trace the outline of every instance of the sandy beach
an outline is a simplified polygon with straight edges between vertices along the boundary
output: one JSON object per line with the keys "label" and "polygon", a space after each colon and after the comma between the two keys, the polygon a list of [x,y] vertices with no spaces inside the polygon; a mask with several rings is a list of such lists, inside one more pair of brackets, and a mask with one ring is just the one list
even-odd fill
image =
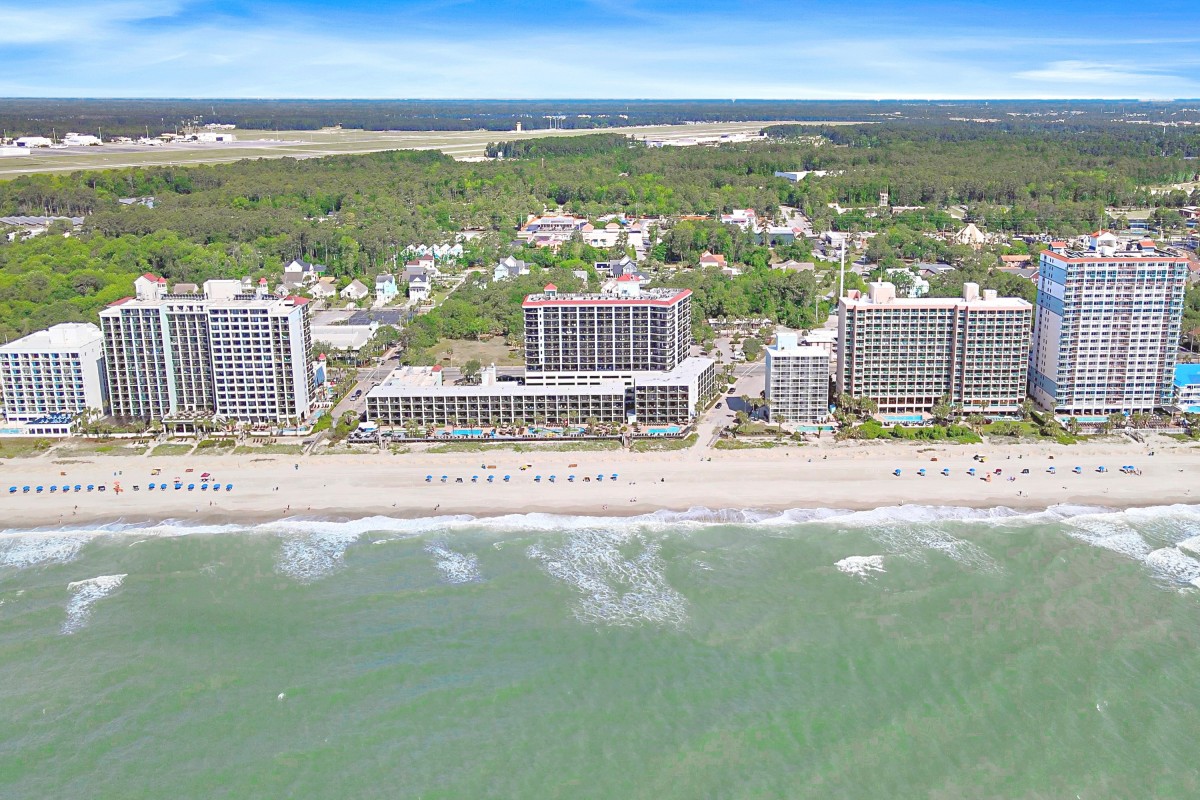
{"label": "sandy beach", "polygon": [[[344,519],[376,515],[403,517],[467,514],[479,517],[531,513],[601,516],[639,514],[658,510],[834,508],[865,509],[906,504],[1037,509],[1065,503],[1120,508],[1197,502],[1200,447],[1160,439],[1150,446],[1121,441],[1073,445],[965,445],[848,444],[732,451],[697,449],[661,453],[591,452],[319,455],[306,457],[209,455],[150,458],[14,459],[0,465],[0,500],[7,529],[123,521],[255,522],[298,516]],[[184,490],[147,491],[152,469],[157,469],[156,483],[184,482]],[[207,471],[223,485],[220,492],[200,491],[201,475]],[[62,493],[60,487],[104,483],[108,491]],[[1142,475],[1124,475],[1118,470],[1125,464],[1136,465]],[[40,485],[48,491],[23,493],[20,487]],[[972,460],[975,453],[987,456],[986,464]],[[990,482],[980,477],[999,469]]]}

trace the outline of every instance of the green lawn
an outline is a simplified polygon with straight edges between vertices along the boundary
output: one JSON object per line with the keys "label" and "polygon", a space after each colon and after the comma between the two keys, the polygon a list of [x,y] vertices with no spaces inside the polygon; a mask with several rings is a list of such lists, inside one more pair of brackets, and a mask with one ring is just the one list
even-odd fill
{"label": "green lawn", "polygon": [[70,444],[55,450],[54,454],[56,458],[82,457],[99,455],[129,457],[144,455],[148,449],[148,445],[141,442],[132,442],[125,440],[101,440],[73,440]]}
{"label": "green lawn", "polygon": [[20,458],[36,456],[48,451],[53,445],[52,440],[37,438],[7,438],[0,441],[0,458]]}
{"label": "green lawn", "polygon": [[238,446],[234,449],[233,453],[237,455],[275,454],[280,455],[300,455],[303,451],[303,446],[295,444],[265,444],[261,445],[242,445]]}
{"label": "green lawn", "polygon": [[150,456],[176,456],[187,455],[191,453],[193,449],[193,444],[169,443],[165,443],[159,445],[152,450]]}
{"label": "green lawn", "polygon": [[788,443],[772,440],[751,440],[721,439],[714,443],[713,448],[721,450],[762,449],[784,446]]}
{"label": "green lawn", "polygon": [[698,439],[698,434],[694,433],[682,439],[673,438],[663,439],[640,439],[633,442],[630,449],[634,452],[652,452],[682,450],[692,447]]}
{"label": "green lawn", "polygon": [[[523,364],[523,357],[520,351],[511,351],[503,338],[496,337],[486,341],[462,340],[443,340],[427,351],[435,364],[440,363],[460,367],[471,359],[477,359],[482,365],[486,366],[494,363],[498,366],[519,366]],[[448,357],[452,361],[443,361]]]}

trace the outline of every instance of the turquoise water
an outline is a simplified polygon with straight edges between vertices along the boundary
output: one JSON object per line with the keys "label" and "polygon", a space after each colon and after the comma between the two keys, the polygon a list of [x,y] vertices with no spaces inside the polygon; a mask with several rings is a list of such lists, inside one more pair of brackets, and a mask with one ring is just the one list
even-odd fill
{"label": "turquoise water", "polygon": [[1200,507],[1178,507],[1116,513],[1068,507],[1037,514],[907,507],[867,512],[664,514],[630,520],[535,515],[494,520],[285,521],[251,528],[178,526],[0,534],[0,795],[4,797],[592,798],[803,797],[886,798],[1051,798],[1194,797],[1200,790],[1195,751],[1196,710],[1200,703]]}
{"label": "turquoise water", "polygon": [[451,433],[455,436],[481,436],[484,430],[477,428],[471,429],[453,429]]}
{"label": "turquoise water", "polygon": [[894,414],[892,415],[882,415],[883,422],[894,423],[921,423],[925,418],[920,414]]}
{"label": "turquoise water", "polygon": [[680,426],[676,425],[670,425],[672,426],[656,427],[647,428],[649,434],[654,435],[672,435],[677,434],[682,430]]}

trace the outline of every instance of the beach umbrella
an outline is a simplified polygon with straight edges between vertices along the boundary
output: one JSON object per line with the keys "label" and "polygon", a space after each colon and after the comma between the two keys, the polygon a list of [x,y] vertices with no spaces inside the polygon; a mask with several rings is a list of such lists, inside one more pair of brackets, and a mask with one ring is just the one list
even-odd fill
{"label": "beach umbrella", "polygon": [[540,475],[536,475],[534,479],[536,483],[537,482],[540,482],[542,478],[541,477]]}
{"label": "beach umbrella", "polygon": [[147,489],[150,490],[154,490],[156,486],[156,484],[152,482],[150,484],[149,482]]}
{"label": "beach umbrella", "polygon": [[51,485],[50,488],[50,492],[53,493],[57,491],[57,486],[55,485]]}
{"label": "beach umbrella", "polygon": [[77,492],[83,491],[81,485],[78,485],[78,484],[74,486],[74,491]]}
{"label": "beach umbrella", "polygon": [[616,480],[618,479],[618,474],[616,473],[614,473],[611,475],[611,479],[615,481]]}
{"label": "beach umbrella", "polygon": [[898,468],[893,471],[894,476],[900,476],[901,474],[901,469]]}
{"label": "beach umbrella", "polygon": [[949,468],[943,468],[941,472],[941,474],[945,476],[949,476],[950,472]]}
{"label": "beach umbrella", "polygon": [[1056,472],[1056,467],[1052,466],[1050,466],[1047,471],[1050,474],[1055,474]]}
{"label": "beach umbrella", "polygon": [[442,475],[440,479],[440,481],[444,483],[448,481],[448,476],[444,475]]}
{"label": "beach umbrella", "polygon": [[17,491],[17,487],[15,486],[11,486],[9,490],[11,494],[12,493],[16,493]]}
{"label": "beach umbrella", "polygon": [[70,491],[70,486],[68,485],[63,485],[61,490],[65,493],[69,493]]}
{"label": "beach umbrella", "polygon": [[926,469],[921,467],[918,471],[918,475],[922,477],[926,475]]}
{"label": "beach umbrella", "polygon": [[551,482],[555,482],[556,478],[556,476],[554,475],[550,475],[549,477],[549,481]]}
{"label": "beach umbrella", "polygon": [[217,483],[213,483],[213,491],[219,491],[221,488],[221,484]]}
{"label": "beach umbrella", "polygon": [[426,482],[431,482],[432,480],[432,475],[427,475],[425,479]]}
{"label": "beach umbrella", "polygon": [[23,493],[27,493],[30,491],[30,487],[26,485],[22,487],[22,491]]}
{"label": "beach umbrella", "polygon": [[478,479],[478,475],[473,475],[471,479],[472,484],[473,483],[477,483]]}
{"label": "beach umbrella", "polygon": [[506,475],[508,474],[504,475],[503,480],[505,482],[509,482],[510,480],[510,475]]}
{"label": "beach umbrella", "polygon": [[177,481],[175,482],[174,483],[174,490],[178,490],[182,488],[182,483],[178,481]]}
{"label": "beach umbrella", "polygon": [[977,470],[973,467],[968,469],[967,474],[971,476],[975,476]]}
{"label": "beach umbrella", "polygon": [[195,489],[195,484],[193,483],[189,483],[186,490],[191,491]]}
{"label": "beach umbrella", "polygon": [[40,485],[36,487],[36,492],[38,493],[42,493],[44,489],[44,487]]}
{"label": "beach umbrella", "polygon": [[1097,468],[1097,472],[1102,473],[1108,472],[1106,467],[1102,465]]}
{"label": "beach umbrella", "polygon": [[603,474],[599,474],[596,479],[598,480],[596,481],[603,481],[604,477]]}
{"label": "beach umbrella", "polygon": [[487,482],[491,484],[494,480],[494,476],[492,475],[488,475],[487,478]]}
{"label": "beach umbrella", "polygon": [[1076,474],[1081,474],[1083,469],[1079,466],[1075,466],[1072,471]]}
{"label": "beach umbrella", "polygon": [[159,485],[159,489],[161,490],[165,490],[168,488],[166,483],[160,483]]}
{"label": "beach umbrella", "polygon": [[94,485],[90,484],[88,485],[87,486],[87,491],[93,491],[94,487]]}
{"label": "beach umbrella", "polygon": [[208,484],[206,483],[202,483],[200,488],[202,489],[200,490],[207,490],[208,488]]}
{"label": "beach umbrella", "polygon": [[227,484],[225,485],[225,489],[227,492],[232,490],[233,488],[232,484]]}

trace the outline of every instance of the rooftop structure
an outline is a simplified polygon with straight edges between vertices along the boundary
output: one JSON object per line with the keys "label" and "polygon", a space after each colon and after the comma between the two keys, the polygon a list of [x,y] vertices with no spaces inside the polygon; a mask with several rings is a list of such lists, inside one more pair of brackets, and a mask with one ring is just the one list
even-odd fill
{"label": "rooftop structure", "polygon": [[1029,373],[1031,393],[1041,407],[1068,414],[1096,414],[1145,412],[1174,405],[1174,370],[1181,325],[1188,266],[1187,258],[1160,250],[1150,241],[1119,241],[1107,231],[1098,231],[1089,238],[1093,248],[1073,249],[1058,241],[1042,253],[1038,276],[1038,296]]}
{"label": "rooftop structure", "polygon": [[838,339],[838,393],[874,399],[881,412],[925,412],[944,398],[949,402],[960,404],[969,412],[998,413],[1015,412],[1026,395],[1025,366],[1029,349],[1032,306],[1019,298],[999,298],[994,290],[980,291],[978,284],[964,283],[962,298],[898,298],[891,283],[871,283],[868,296],[841,299]]}

